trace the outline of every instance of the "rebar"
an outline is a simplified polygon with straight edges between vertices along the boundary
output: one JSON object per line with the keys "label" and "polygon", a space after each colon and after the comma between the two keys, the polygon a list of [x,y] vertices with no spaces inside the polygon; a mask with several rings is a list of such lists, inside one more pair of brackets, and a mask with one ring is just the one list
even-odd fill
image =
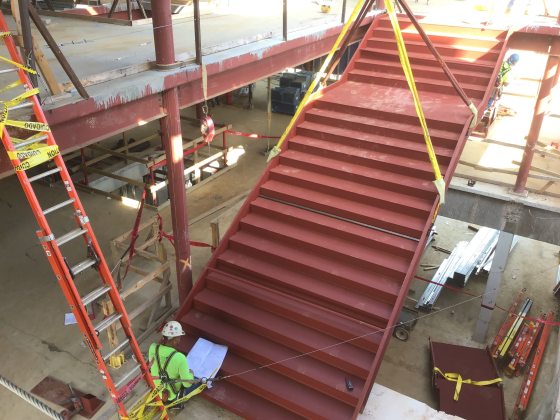
{"label": "rebar", "polygon": [[39,410],[48,416],[53,419],[60,420],[65,420],[65,417],[61,414],[54,410],[31,394],[24,390],[20,388],[16,385],[4,377],[0,376],[0,384]]}

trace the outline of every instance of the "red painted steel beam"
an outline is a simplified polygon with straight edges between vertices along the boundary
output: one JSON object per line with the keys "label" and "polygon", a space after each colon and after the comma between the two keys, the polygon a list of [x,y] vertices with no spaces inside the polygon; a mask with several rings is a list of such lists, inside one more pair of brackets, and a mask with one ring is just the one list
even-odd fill
{"label": "red painted steel beam", "polygon": [[526,185],[532,162],[536,145],[538,140],[544,119],[550,100],[550,96],[559,67],[560,59],[560,38],[555,38],[552,43],[543,77],[534,111],[532,123],[529,132],[522,160],[517,177],[514,189],[515,194],[526,194]]}
{"label": "red painted steel beam", "polygon": [[[189,240],[183,153],[183,142],[181,129],[180,112],[177,87],[173,86],[162,93],[162,104],[166,115],[160,119],[161,139],[166,153],[168,190],[173,231],[175,252],[175,257],[179,302],[184,300],[192,288],[192,270]],[[171,0],[151,0],[156,60],[156,66],[163,71],[176,66],[171,11]]]}
{"label": "red painted steel beam", "polygon": [[[67,153],[154,120],[161,118],[165,114],[162,108],[162,91],[156,91],[151,85],[147,84],[139,98],[132,99],[123,94],[116,93],[109,99],[95,97],[44,111],[63,153]],[[318,34],[307,35],[278,44],[257,53],[250,52],[218,61],[207,63],[208,81],[208,98],[215,97],[282,71],[286,68],[312,60],[328,53],[340,31],[339,25]],[[180,109],[185,108],[203,101],[202,85],[200,67],[193,65],[170,74],[154,73],[153,78],[163,77],[163,89],[178,88]],[[13,174],[12,167],[3,150],[0,153],[0,178]],[[371,22],[371,18],[366,18],[355,39],[360,39]]]}

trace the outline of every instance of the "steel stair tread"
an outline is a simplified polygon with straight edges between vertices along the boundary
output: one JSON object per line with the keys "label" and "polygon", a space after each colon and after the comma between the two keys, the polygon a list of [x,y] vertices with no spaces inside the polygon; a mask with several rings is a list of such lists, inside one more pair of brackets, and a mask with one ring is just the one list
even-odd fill
{"label": "steel stair tread", "polygon": [[[507,29],[492,29],[485,27],[478,28],[466,25],[447,25],[440,23],[427,21],[421,18],[420,23],[424,31],[429,35],[434,32],[441,33],[447,33],[456,34],[459,28],[461,37],[482,36],[485,38],[499,39],[501,40],[505,39],[507,33]],[[399,25],[402,31],[407,32],[416,31],[410,20],[402,15],[398,15]],[[392,30],[391,23],[387,16],[383,16],[379,21],[379,25],[375,29],[375,31],[388,28]]]}
{"label": "steel stair tread", "polygon": [[[375,115],[395,121],[418,125],[418,119],[411,94],[404,89],[347,80],[343,84],[335,85],[314,102],[314,107],[367,116]],[[458,135],[464,127],[466,122],[472,115],[460,97],[436,92],[429,92],[429,101],[424,99],[422,103],[425,116],[430,129],[441,129],[454,132]],[[442,112],[443,105],[446,112]]]}
{"label": "steel stair tread", "polygon": [[248,420],[261,420],[266,418],[268,420],[303,420],[305,418],[287,410],[273,403],[268,400],[243,389],[228,381],[220,381],[214,383],[212,388],[206,390],[200,395],[205,399],[226,409]]}
{"label": "steel stair tread", "polygon": [[[305,115],[306,121],[326,124],[330,126],[337,126],[341,127],[359,129],[364,132],[377,132],[400,139],[403,136],[408,136],[410,142],[424,144],[423,132],[417,119],[411,123],[401,120],[392,121],[372,115],[359,115],[349,110],[347,112],[318,108],[314,108],[307,111]],[[430,135],[434,144],[442,149],[455,149],[458,138],[456,132],[439,129],[430,127]],[[409,138],[411,134],[415,134],[414,140]]]}
{"label": "steel stair tread", "polygon": [[[340,142],[346,144],[354,144],[365,149],[378,150],[385,150],[400,155],[405,155],[407,151],[411,151],[415,154],[406,156],[412,159],[424,160],[428,157],[424,141],[421,143],[404,138],[384,136],[381,134],[370,133],[359,130],[359,126],[354,129],[338,126],[327,125],[310,121],[305,121],[297,126],[297,133],[307,137],[314,137],[326,140]],[[434,145],[434,150],[439,158],[449,160],[453,153],[453,149],[443,147]],[[334,136],[335,140],[331,140]]]}
{"label": "steel stair tread", "polygon": [[421,179],[378,169],[371,169],[361,165],[345,162],[340,162],[339,160],[298,151],[299,150],[287,150],[280,156],[280,165],[284,165],[288,166],[312,171],[335,177],[344,177],[344,179],[349,180],[363,184],[368,184],[378,188],[390,191],[397,189],[402,193],[411,196],[433,201],[437,193],[433,183],[426,179]]}
{"label": "steel stair tread", "polygon": [[378,348],[382,333],[374,333],[380,329],[374,326],[343,315],[279,291],[262,286],[218,270],[212,269],[208,274],[208,288],[249,303],[263,310],[277,314],[308,327],[324,333],[343,341],[351,339],[350,344],[361,348],[373,353]]}
{"label": "steel stair tread", "polygon": [[[307,418],[320,419],[352,419],[353,408],[341,402],[328,397],[310,388],[293,381],[268,369],[258,369],[260,370],[229,378],[230,382],[261,397],[264,397],[283,407]],[[226,357],[221,369],[224,374],[231,375],[257,368],[259,365],[250,362],[232,353]]]}
{"label": "steel stair tread", "polygon": [[304,188],[328,192],[335,196],[357,201],[361,203],[383,208],[399,213],[420,217],[424,214],[429,214],[433,205],[433,200],[428,198],[412,197],[402,193],[388,190],[372,185],[365,184],[343,178],[340,178],[288,165],[279,165],[270,170],[270,180],[277,180],[289,184],[294,184]]}
{"label": "steel stair tread", "polygon": [[[403,74],[401,63],[384,60],[377,60],[363,57],[355,61],[355,68],[363,71],[374,70],[379,70],[383,69],[386,74]],[[486,89],[491,76],[490,74],[482,74],[478,71],[466,69],[454,69],[450,72],[456,77],[460,84],[465,83],[469,83]],[[423,74],[427,73],[436,80],[449,80],[441,67],[418,64],[413,65],[413,74]]]}
{"label": "steel stair tread", "polygon": [[326,282],[343,285],[363,292],[373,297],[383,297],[389,301],[393,301],[399,291],[405,273],[400,273],[400,278],[394,274],[390,276],[378,269],[374,272],[372,267],[367,268],[347,265],[352,263],[352,259],[342,254],[336,261],[332,256],[329,257],[317,251],[297,248],[270,238],[264,238],[244,230],[240,230],[230,238],[229,247],[238,251],[248,251],[255,256],[259,255],[271,261],[298,267],[300,271],[308,273],[322,279]]}
{"label": "steel stair tread", "polygon": [[[318,382],[326,382],[317,371],[322,364],[326,365],[324,374],[332,379],[334,370],[334,374],[351,374],[364,380],[367,376],[375,354],[355,346],[292,321],[209,289],[205,289],[196,295],[194,302],[194,308],[204,315],[198,317],[197,326],[201,331],[228,334],[234,332],[238,335],[237,339],[225,335],[227,341],[236,343],[237,353],[241,350],[250,351],[265,346],[277,345],[285,353],[273,355],[267,360],[252,360],[257,363],[262,364],[278,361],[305,353],[314,352],[308,356],[304,356],[313,364],[312,369],[316,371],[315,375]],[[260,343],[243,345],[242,334],[248,340]],[[295,364],[301,366],[301,361]],[[212,326],[206,324],[213,322]],[[269,349],[269,354],[274,351]],[[193,325],[191,320],[188,324]]]}
{"label": "steel stair tread", "polygon": [[280,157],[280,163],[291,166],[305,168],[334,176],[343,176],[347,179],[363,183],[369,183],[374,186],[388,190],[395,189],[399,189],[406,192],[411,195],[434,200],[436,194],[436,190],[432,181],[425,179],[421,179],[406,175],[374,168],[370,168],[357,164],[341,161],[327,157],[303,152],[294,149],[290,149],[283,152]]}
{"label": "steel stair tread", "polygon": [[310,212],[306,210],[296,207],[266,199],[258,196],[251,204],[251,208],[256,214],[260,214],[286,220],[294,225],[303,224],[309,229],[314,228],[321,231],[326,232],[338,238],[350,240],[372,249],[384,249],[393,254],[399,254],[411,258],[417,247],[418,242],[373,229],[323,215]]}
{"label": "steel stair tread", "polygon": [[190,330],[213,341],[218,340],[222,344],[228,346],[228,352],[235,354],[261,366],[285,360],[286,362],[273,365],[269,369],[327,395],[331,396],[344,403],[354,407],[357,403],[356,393],[352,394],[346,390],[344,379],[348,375],[359,392],[363,387],[364,380],[344,370],[308,356],[300,357],[303,353],[278,343],[271,341],[265,337],[228,322],[209,312],[195,309],[180,321]]}
{"label": "steel stair tread", "polygon": [[[401,87],[407,90],[409,89],[405,75],[388,74],[383,72],[359,70],[354,68],[348,74],[349,80],[362,81],[369,83],[385,85],[385,83],[389,83],[394,87]],[[419,92],[434,91],[454,96],[458,94],[448,80],[436,80],[429,78],[416,75],[415,82]],[[481,100],[485,93],[486,89],[479,85],[475,85],[464,83],[459,83],[467,95]]]}
{"label": "steel stair tread", "polygon": [[[446,57],[445,61],[451,69],[459,65],[460,65],[466,68],[477,68],[482,71],[486,71],[491,74],[496,64],[492,60],[468,59],[462,59],[454,57]],[[366,46],[366,47],[360,50],[360,57],[364,57],[364,55],[373,58],[373,57],[380,58],[389,56],[393,60],[399,60],[397,50],[389,50],[381,48],[375,48]],[[408,56],[412,66],[420,62],[430,63],[434,62],[437,66],[437,61],[433,55],[429,52],[426,53],[410,52]]]}
{"label": "steel stair tread", "polygon": [[398,279],[398,275],[404,275],[409,268],[409,258],[395,257],[391,253],[380,250],[376,250],[375,254],[361,244],[347,240],[333,241],[330,235],[319,231],[315,231],[286,223],[257,214],[249,214],[241,220],[241,231],[248,231],[256,234],[261,233],[270,238],[297,246],[305,247],[306,249],[319,251],[322,255],[336,258],[343,254],[348,259],[347,263],[384,272],[387,271],[390,276],[394,276]]}
{"label": "steel stair tread", "polygon": [[[374,169],[378,168],[399,174],[403,173],[409,176],[413,176],[425,180],[433,180],[433,170],[429,162],[416,160],[412,161],[401,156],[376,151],[366,150],[350,145],[298,135],[289,139],[288,149],[300,152],[338,160],[345,163],[351,163]],[[442,173],[445,173],[445,168],[440,167]]]}
{"label": "steel stair tread", "polygon": [[[255,248],[255,254],[271,254],[270,260],[275,261],[279,259],[284,259],[300,266],[302,270],[316,271],[324,280],[329,279],[336,284],[345,280],[357,286],[362,286],[366,291],[373,289],[377,293],[383,293],[390,297],[396,294],[400,289],[400,285],[408,268],[401,266],[387,267],[378,262],[374,263],[370,261],[357,264],[358,258],[336,252],[325,252],[329,244],[334,241],[327,242],[324,247],[314,247],[310,245],[304,248],[304,241],[300,239],[301,247],[294,246],[294,242],[281,241],[278,236],[271,234],[266,238],[262,238],[257,230],[243,229],[249,223],[245,220],[242,227],[230,240],[230,247],[237,249]],[[252,222],[256,223],[253,217]]]}
{"label": "steel stair tread", "polygon": [[[468,35],[461,33],[444,32],[436,29],[426,32],[433,42],[444,45],[447,41],[452,45],[459,40],[481,48],[500,46],[504,41],[496,37],[490,37],[479,35]],[[394,38],[394,32],[392,28],[386,27],[377,27],[369,40],[392,38]],[[405,41],[421,41],[422,39],[415,28],[401,30],[401,32]],[[484,34],[481,29],[480,33]]]}
{"label": "steel stair tread", "polygon": [[[486,59],[491,58],[488,56],[494,56],[497,60],[500,50],[496,45],[490,48],[457,43],[451,45],[432,40],[432,43],[443,58],[445,60],[452,58],[457,58],[464,57],[471,54],[476,58],[477,53],[478,55],[484,54]],[[381,39],[373,37],[368,39],[366,46],[369,48],[384,49],[395,51],[397,47],[396,41],[394,39]],[[416,52],[421,53],[431,54],[431,52],[423,40],[414,40],[410,38],[405,40],[405,44],[408,52],[412,53]]]}
{"label": "steel stair tread", "polygon": [[352,200],[340,197],[334,197],[326,193],[312,190],[308,188],[301,187],[270,179],[260,187],[260,195],[302,206],[312,210],[323,212],[357,222],[416,238],[420,238],[424,225],[421,218],[401,213],[397,214],[393,211],[377,206],[365,204]]}
{"label": "steel stair tread", "polygon": [[276,264],[232,249],[229,249],[220,255],[217,261],[218,268],[224,271],[290,294],[309,301],[323,307],[334,310],[336,308],[348,316],[358,319],[381,328],[385,327],[391,313],[392,305],[374,298],[365,295],[321,280],[285,266]]}

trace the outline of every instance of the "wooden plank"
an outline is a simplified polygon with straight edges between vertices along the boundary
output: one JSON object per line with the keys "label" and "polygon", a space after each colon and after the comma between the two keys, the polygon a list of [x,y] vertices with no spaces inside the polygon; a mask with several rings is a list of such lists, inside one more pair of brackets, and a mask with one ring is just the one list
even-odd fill
{"label": "wooden plank", "polygon": [[129,311],[129,316],[130,320],[132,320],[139,316],[142,313],[152,305],[156,303],[167,293],[171,290],[172,286],[173,285],[169,284],[166,286],[154,296],[145,302],[144,302],[139,306],[131,311]]}
{"label": "wooden plank", "polygon": [[136,283],[120,293],[122,299],[125,300],[129,296],[139,290],[147,284],[152,281],[157,277],[170,268],[170,262],[166,262],[158,267]]}
{"label": "wooden plank", "polygon": [[[491,168],[461,160],[460,159],[460,164],[471,167],[479,171],[495,173],[499,173],[516,176],[519,171],[513,170],[502,169],[496,168]],[[557,176],[550,176],[534,174],[529,174],[530,179],[531,178],[548,181],[560,181],[560,174],[557,174]],[[469,175],[461,175],[467,178],[469,178]]]}
{"label": "wooden plank", "polygon": [[[183,151],[192,147],[197,143],[199,143],[204,140],[204,137],[200,136],[193,140],[192,140],[188,143],[183,143]],[[231,129],[233,125],[229,124],[218,128],[216,128],[214,138],[226,131]],[[150,162],[150,166],[155,165],[165,160],[166,156],[165,155],[161,155]]]}
{"label": "wooden plank", "polygon": [[91,167],[87,169],[88,172],[95,173],[101,175],[131,184],[139,187],[144,189],[145,188],[149,188],[150,185],[130,178],[125,177],[106,171]]}
{"label": "wooden plank", "polygon": [[[143,223],[139,226],[138,232],[142,232],[147,228],[151,226],[152,224],[157,223],[157,217],[152,217],[151,219]],[[130,238],[131,233],[132,231],[131,230],[113,239],[112,242],[116,242],[115,243],[124,241]]]}
{"label": "wooden plank", "polygon": [[[91,159],[85,162],[85,166],[90,166],[99,162],[107,158],[114,156],[115,155],[108,153],[101,155]],[[138,140],[133,143],[134,146],[147,142],[159,137],[159,134],[155,134],[139,140]],[[113,152],[119,153],[125,151],[130,145],[125,145],[113,150]],[[78,164],[69,169],[73,172],[75,172],[82,168],[83,164]],[[130,155],[126,154],[124,155],[128,158]],[[90,146],[85,147],[89,148]]]}
{"label": "wooden plank", "polygon": [[124,153],[118,152],[96,144],[92,144],[86,147],[88,147],[88,148],[100,151],[110,155],[119,157],[124,159],[128,159],[133,161],[136,162],[141,163],[147,166],[149,165],[150,161],[146,159],[142,159],[134,156],[128,155]]}
{"label": "wooden plank", "polygon": [[[54,74],[45,56],[34,37],[32,37],[33,52],[35,56],[36,61],[41,73],[44,78],[47,85],[53,96],[54,95],[62,94],[63,91]],[[18,34],[22,33],[20,27],[21,27],[19,11],[18,0],[10,0],[12,15],[15,21]],[[15,38],[19,41],[19,36]]]}

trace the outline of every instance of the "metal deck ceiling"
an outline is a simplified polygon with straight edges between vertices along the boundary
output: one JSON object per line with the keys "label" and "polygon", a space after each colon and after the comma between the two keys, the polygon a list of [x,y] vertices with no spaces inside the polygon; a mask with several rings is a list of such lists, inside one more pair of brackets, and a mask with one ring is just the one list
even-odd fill
{"label": "metal deck ceiling", "polygon": [[[247,200],[177,317],[188,333],[182,343],[182,350],[188,350],[198,336],[229,346],[229,352],[220,375],[233,375],[282,360],[288,360],[221,381],[203,395],[208,399],[244,417],[258,419],[315,418],[348,419],[356,417],[366,401],[401,308],[435,214],[437,195],[422,133],[400,64],[390,22],[384,17],[373,22],[342,79],[324,90],[322,96],[307,106],[278,157],[273,160]],[[471,115],[420,38],[404,17],[401,24],[437,156],[445,179],[450,181],[466,138]],[[482,110],[487,100],[505,51],[506,32],[431,25],[423,26],[473,102]],[[350,379],[355,389],[347,390],[346,379]]]}

